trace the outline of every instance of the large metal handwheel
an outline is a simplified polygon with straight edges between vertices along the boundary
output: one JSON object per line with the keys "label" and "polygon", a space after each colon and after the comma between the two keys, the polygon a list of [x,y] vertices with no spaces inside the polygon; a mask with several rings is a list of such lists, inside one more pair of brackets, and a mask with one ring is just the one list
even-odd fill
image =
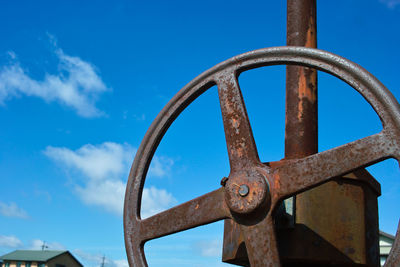
{"label": "large metal handwheel", "polygon": [[[334,54],[315,49],[300,47],[277,47],[252,51],[232,58],[219,64],[200,75],[178,92],[157,116],[148,130],[138,150],[130,172],[125,198],[124,215],[124,226],[125,244],[130,266],[141,267],[147,265],[144,253],[144,243],[150,240],[220,220],[230,218],[239,224],[243,233],[251,266],[280,266],[273,220],[272,211],[282,199],[314,187],[333,178],[350,172],[358,168],[368,166],[388,158],[400,159],[400,106],[391,93],[372,75],[358,65]],[[241,72],[263,66],[288,64],[307,66],[329,73],[341,79],[358,91],[371,105],[379,117],[383,125],[383,130],[378,133],[332,149],[297,160],[283,160],[275,164],[267,165],[260,162],[249,121],[237,78]],[[174,120],[191,102],[213,85],[217,84],[230,163],[230,174],[223,187],[175,207],[145,219],[140,219],[140,210],[143,187],[150,162],[161,139]],[[400,266],[400,224],[393,247],[385,266]]]}

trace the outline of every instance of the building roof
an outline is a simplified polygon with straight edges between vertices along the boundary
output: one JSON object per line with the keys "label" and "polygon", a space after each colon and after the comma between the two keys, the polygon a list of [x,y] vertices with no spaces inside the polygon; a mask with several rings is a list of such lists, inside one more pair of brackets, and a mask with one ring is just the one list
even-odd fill
{"label": "building roof", "polygon": [[395,239],[395,236],[392,235],[387,233],[380,230],[379,233],[380,235],[384,236],[393,240]]}
{"label": "building roof", "polygon": [[17,250],[10,253],[4,255],[0,257],[1,260],[7,260],[26,261],[30,261],[45,262],[51,259],[64,253],[69,252],[65,250],[64,251],[46,250]]}

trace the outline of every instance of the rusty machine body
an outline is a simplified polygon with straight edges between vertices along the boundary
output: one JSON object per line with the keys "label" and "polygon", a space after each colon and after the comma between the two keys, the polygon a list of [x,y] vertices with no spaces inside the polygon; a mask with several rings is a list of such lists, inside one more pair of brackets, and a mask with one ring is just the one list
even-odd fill
{"label": "rusty machine body", "polygon": [[[380,194],[380,184],[363,168],[388,158],[400,159],[400,106],[391,93],[372,75],[360,66],[348,60],[328,52],[316,49],[316,0],[288,0],[287,46],[256,50],[234,57],[215,66],[194,79],[176,94],[153,121],[138,150],[129,177],[125,199],[124,218],[125,243],[130,266],[141,267],[147,265],[144,253],[144,243],[150,240],[220,220],[225,220],[224,233],[223,262],[246,266],[379,266],[378,223],[377,198]],[[141,196],[149,165],[158,145],[171,124],[188,105],[215,84],[218,90],[231,171],[227,177],[222,178],[220,188],[207,194],[145,219],[140,218]],[[238,76],[245,71],[269,65],[287,65],[286,104],[285,158],[277,162],[260,162],[244,102],[238,82]],[[317,70],[326,72],[339,78],[358,91],[377,113],[383,125],[381,132],[318,154],[317,122]],[[398,230],[393,248],[385,266],[400,267],[400,243]],[[285,206],[286,201],[293,203],[293,210],[289,212]]]}

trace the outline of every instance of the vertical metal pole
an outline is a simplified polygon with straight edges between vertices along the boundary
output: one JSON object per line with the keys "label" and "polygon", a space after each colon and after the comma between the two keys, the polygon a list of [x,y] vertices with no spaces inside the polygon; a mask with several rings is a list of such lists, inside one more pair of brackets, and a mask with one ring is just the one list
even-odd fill
{"label": "vertical metal pole", "polygon": [[[313,154],[318,153],[318,118],[317,95],[317,71],[311,68],[289,65],[286,69],[286,114],[285,137],[285,159],[293,159],[305,157]],[[287,0],[287,46],[301,46],[313,48],[317,48],[316,15],[316,0]],[[296,223],[296,219],[300,219],[300,223],[303,223],[302,218],[309,215],[313,216],[313,210],[305,214],[302,212],[305,205],[309,205],[308,196],[308,192],[291,198],[287,204],[291,201],[292,211],[292,224]]]}
{"label": "vertical metal pole", "polygon": [[[317,87],[317,74],[316,70],[304,67],[294,66],[287,66],[286,87],[286,119],[285,142],[285,159],[301,158],[318,152],[318,134]],[[302,46],[316,48],[317,44],[316,37],[316,0],[287,0],[287,46]]]}

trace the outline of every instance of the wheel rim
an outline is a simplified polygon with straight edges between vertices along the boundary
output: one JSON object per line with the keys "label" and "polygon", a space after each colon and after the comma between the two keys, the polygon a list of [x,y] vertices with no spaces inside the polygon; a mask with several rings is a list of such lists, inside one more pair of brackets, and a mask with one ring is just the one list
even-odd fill
{"label": "wheel rim", "polygon": [[[147,231],[141,226],[140,210],[143,187],[151,160],[162,138],[172,123],[187,106],[208,89],[220,83],[220,79],[229,73],[233,73],[237,76],[242,72],[255,68],[273,65],[300,65],[314,68],[334,75],[348,84],[360,93],[370,104],[378,115],[384,128],[380,134],[384,137],[384,141],[390,140],[392,149],[388,152],[380,160],[391,157],[399,161],[400,157],[399,141],[400,131],[400,106],[390,92],[370,73],[358,65],[346,59],[322,50],[300,47],[275,47],[252,51],[229,59],[217,65],[200,75],[189,83],[174,96],[158,115],[149,128],[138,150],[130,172],[126,191],[124,207],[124,226],[125,244],[130,266],[147,266],[143,247],[146,240],[138,239],[140,231]],[[393,247],[385,266],[398,266],[400,262],[400,245],[398,239],[400,229],[399,225]],[[318,154],[323,158],[323,152]],[[294,188],[289,194],[294,194]]]}

